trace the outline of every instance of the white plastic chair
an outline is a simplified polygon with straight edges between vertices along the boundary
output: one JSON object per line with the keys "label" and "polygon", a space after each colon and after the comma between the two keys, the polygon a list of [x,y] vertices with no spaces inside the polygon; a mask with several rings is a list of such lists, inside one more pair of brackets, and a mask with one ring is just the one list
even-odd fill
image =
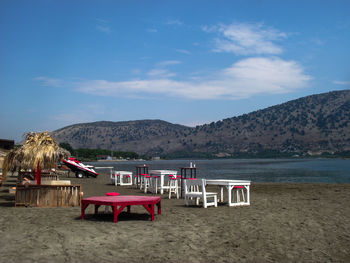
{"label": "white plastic chair", "polygon": [[184,180],[184,195],[185,205],[188,206],[194,200],[196,201],[196,205],[199,205],[199,199],[202,199],[203,207],[206,208],[209,206],[213,206],[217,207],[217,193],[211,192],[207,192],[205,187],[206,183],[205,184],[205,179],[197,179],[195,180]]}
{"label": "white plastic chair", "polygon": [[[243,202],[241,201],[245,202],[246,200],[244,192],[244,186],[235,186],[233,189],[232,202],[236,202],[238,203]],[[235,199],[235,194],[233,193],[236,193],[236,197]],[[242,197],[242,201],[241,200]]]}
{"label": "white plastic chair", "polygon": [[152,176],[146,175],[144,175],[144,186],[143,184],[144,189],[144,193],[146,193],[152,189]]}
{"label": "white plastic chair", "polygon": [[179,179],[176,178],[176,176],[169,178],[169,199],[171,199],[171,194],[173,193],[175,194],[177,199],[179,199],[179,189],[178,187],[179,183]]}

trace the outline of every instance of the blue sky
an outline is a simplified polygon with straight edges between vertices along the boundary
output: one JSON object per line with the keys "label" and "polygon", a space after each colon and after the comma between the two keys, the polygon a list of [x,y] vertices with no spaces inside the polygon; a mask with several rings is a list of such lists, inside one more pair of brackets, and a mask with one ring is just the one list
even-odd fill
{"label": "blue sky", "polygon": [[71,124],[104,120],[111,121],[121,121],[147,119],[161,119],[169,122],[193,126],[243,114],[304,96],[336,90],[350,89],[350,1],[345,0],[291,1],[151,1],[29,1],[2,0],[0,4],[0,138],[20,140],[24,132],[54,130]]}

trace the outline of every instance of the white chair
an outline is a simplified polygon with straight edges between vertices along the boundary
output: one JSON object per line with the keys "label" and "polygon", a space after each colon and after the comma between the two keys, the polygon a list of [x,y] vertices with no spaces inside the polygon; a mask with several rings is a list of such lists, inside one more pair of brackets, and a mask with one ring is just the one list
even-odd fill
{"label": "white chair", "polygon": [[144,189],[144,193],[146,193],[152,189],[152,176],[148,175],[144,175],[144,186],[143,184]]}
{"label": "white chair", "polygon": [[132,172],[126,171],[113,171],[115,172],[111,173],[111,183],[117,185],[123,186],[124,185],[132,185]]}
{"label": "white chair", "polygon": [[126,174],[120,174],[120,185],[132,185],[133,183],[132,176],[132,172],[129,173],[131,174],[124,173]]}
{"label": "white chair", "polygon": [[117,185],[117,181],[115,180],[117,180],[116,175],[112,169],[111,168],[110,175],[111,184],[113,184]]}
{"label": "white chair", "polygon": [[206,189],[205,185],[206,185],[205,179],[197,179],[193,180],[184,180],[184,195],[185,205],[188,206],[194,200],[196,201],[196,205],[200,204],[199,203],[199,199],[202,199],[203,207],[206,208],[209,206],[213,206],[217,207],[217,193],[211,192],[207,192]]}
{"label": "white chair", "polygon": [[178,187],[179,183],[179,179],[176,178],[176,176],[172,177],[170,177],[169,180],[169,199],[171,199],[171,195],[172,193],[176,194],[177,199],[179,199],[179,189]]}
{"label": "white chair", "polygon": [[149,175],[147,174],[140,174],[138,175],[139,177],[139,186],[140,190],[144,190],[145,180],[145,176]]}
{"label": "white chair", "polygon": [[[244,190],[245,187],[243,186],[235,186],[233,189],[232,202],[236,202],[238,203],[243,202],[241,201],[246,202],[246,200]],[[236,199],[235,197],[236,195]],[[241,200],[242,197],[242,201]]]}

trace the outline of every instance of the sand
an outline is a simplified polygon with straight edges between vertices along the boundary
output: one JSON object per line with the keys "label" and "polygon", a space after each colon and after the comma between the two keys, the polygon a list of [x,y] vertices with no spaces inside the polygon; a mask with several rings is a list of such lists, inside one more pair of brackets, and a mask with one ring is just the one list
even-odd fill
{"label": "sand", "polygon": [[[251,187],[251,205],[244,207],[229,207],[225,205],[207,208],[185,207],[183,199],[167,199],[165,194],[162,198],[162,214],[156,216],[154,221],[150,221],[150,217],[144,208],[135,206],[131,208],[131,214],[123,213],[118,217],[118,224],[113,223],[112,214],[93,215],[93,206],[89,206],[86,211],[86,220],[80,220],[80,207],[64,208],[14,208],[14,196],[8,193],[8,188],[15,182],[12,176],[2,186],[0,192],[0,227],[1,231],[0,248],[0,262],[177,262],[350,262],[350,184],[287,184],[253,183]],[[73,183],[81,183],[85,197],[104,194],[111,191],[116,191],[122,194],[143,195],[139,190],[129,186],[117,187],[109,184],[108,175],[101,175],[97,178],[71,179]]]}

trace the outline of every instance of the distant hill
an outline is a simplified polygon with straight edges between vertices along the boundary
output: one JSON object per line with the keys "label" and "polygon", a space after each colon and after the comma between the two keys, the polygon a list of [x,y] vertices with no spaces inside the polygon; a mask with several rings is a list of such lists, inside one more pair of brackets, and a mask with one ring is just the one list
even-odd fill
{"label": "distant hill", "polygon": [[181,125],[173,124],[160,120],[140,120],[138,121],[112,122],[104,121],[89,123],[71,125],[55,131],[52,134],[55,139],[59,142],[67,142],[74,148],[96,148],[120,151],[133,151],[142,154],[160,154],[177,148],[182,149],[181,143],[175,143],[175,139],[171,144],[171,138],[181,138],[191,131],[191,128]]}
{"label": "distant hill", "polygon": [[240,116],[226,119],[192,128],[159,120],[147,120],[120,122],[99,122],[71,125],[55,131],[51,134],[60,142],[68,142],[75,148],[97,148],[124,151],[134,151],[140,154],[153,155],[166,155],[171,157],[200,156],[207,156],[214,155],[223,157],[235,155],[268,153],[305,154],[320,154],[326,152],[337,152],[350,151],[350,90],[344,90],[309,96]]}

